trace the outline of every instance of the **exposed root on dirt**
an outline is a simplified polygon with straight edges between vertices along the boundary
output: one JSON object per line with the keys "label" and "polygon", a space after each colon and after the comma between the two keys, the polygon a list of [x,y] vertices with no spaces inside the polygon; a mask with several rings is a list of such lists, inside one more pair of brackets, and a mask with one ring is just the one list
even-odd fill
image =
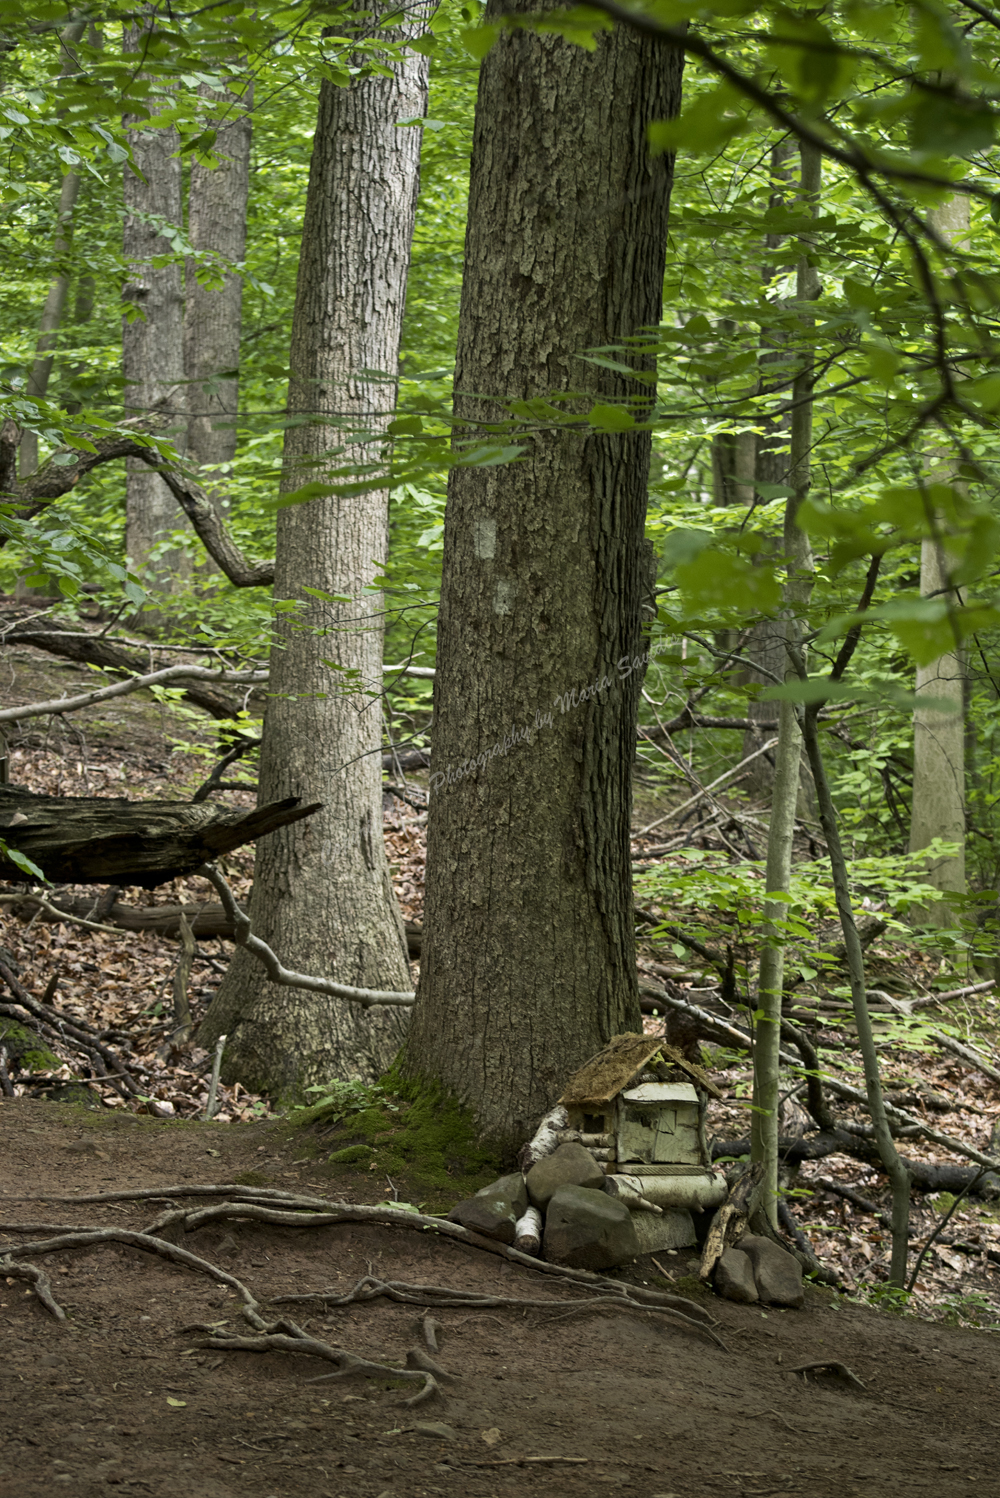
{"label": "exposed root on dirt", "polygon": [[[365,1222],[422,1231],[429,1230],[499,1256],[530,1269],[557,1277],[567,1283],[610,1291],[616,1297],[648,1307],[672,1308],[704,1327],[717,1324],[704,1308],[684,1297],[631,1284],[589,1271],[549,1263],[474,1233],[454,1222],[398,1208],[333,1202],[262,1187],[194,1185],[74,1196],[27,1196],[6,1198],[12,1200],[86,1204],[183,1197],[222,1196],[229,1198],[218,1205],[198,1210],[172,1209],[159,1217],[148,1228],[153,1233],[182,1222],[186,1231],[193,1231],[212,1221],[228,1218],[260,1221],[290,1227],[314,1228],[348,1222]],[[271,1204],[279,1197],[287,1210],[279,1210]]]}
{"label": "exposed root on dirt", "polygon": [[[443,1386],[456,1380],[421,1347],[409,1349],[404,1368],[370,1360],[312,1335],[287,1316],[268,1321],[257,1298],[244,1282],[207,1259],[159,1236],[162,1230],[180,1225],[189,1232],[219,1220],[257,1221],[280,1226],[317,1228],[357,1221],[431,1231],[507,1257],[526,1267],[553,1274],[579,1291],[599,1291],[594,1297],[571,1301],[503,1296],[364,1276],[345,1294],[332,1289],[271,1297],[271,1304],[310,1303],[332,1308],[384,1299],[434,1309],[507,1309],[545,1314],[550,1322],[575,1314],[612,1310],[662,1317],[707,1337],[724,1351],[729,1351],[704,1309],[684,1298],[629,1285],[587,1272],[548,1264],[469,1232],[458,1224],[398,1209],[325,1202],[261,1188],[196,1187],[109,1193],[88,1200],[130,1200],[225,1193],[229,1199],[198,1209],[170,1207],[143,1231],[114,1227],[0,1222],[0,1232],[51,1234],[6,1248],[0,1258],[0,1271],[30,1281],[41,1303],[56,1319],[65,1320],[46,1274],[31,1260],[39,1256],[103,1244],[119,1244],[145,1251],[205,1275],[237,1295],[250,1333],[232,1333],[218,1324],[199,1323],[179,1329],[206,1333],[196,1346],[212,1352],[280,1352],[313,1357],[334,1365],[332,1371],[306,1381],[310,1383],[355,1376],[420,1384],[416,1392],[401,1402],[408,1408],[446,1397]],[[441,1324],[425,1316],[418,1325],[429,1350],[437,1352]],[[298,1210],[306,1200],[312,1210]],[[285,1199],[275,1206],[276,1193]]]}
{"label": "exposed root on dirt", "polygon": [[56,1320],[65,1321],[66,1315],[62,1307],[55,1301],[50,1280],[43,1270],[31,1263],[16,1263],[7,1253],[0,1257],[0,1273],[12,1279],[17,1278],[32,1282],[37,1298]]}
{"label": "exposed root on dirt", "polygon": [[842,1362],[833,1360],[816,1360],[797,1365],[788,1369],[788,1373],[805,1375],[811,1371],[823,1371],[832,1373],[859,1391],[865,1392],[867,1385],[859,1378]]}
{"label": "exposed root on dirt", "polygon": [[569,1315],[609,1309],[621,1310],[646,1315],[663,1315],[706,1335],[725,1351],[729,1350],[720,1337],[706,1324],[669,1306],[636,1304],[624,1293],[582,1301],[554,1301],[469,1293],[431,1285],[411,1285],[400,1282],[384,1282],[370,1275],[364,1277],[346,1294],[330,1291],[310,1292],[273,1297],[274,1304],[320,1302],[329,1308],[371,1300],[381,1296],[407,1304],[431,1306],[436,1309],[463,1308],[501,1308],[560,1313],[552,1318],[559,1321]]}

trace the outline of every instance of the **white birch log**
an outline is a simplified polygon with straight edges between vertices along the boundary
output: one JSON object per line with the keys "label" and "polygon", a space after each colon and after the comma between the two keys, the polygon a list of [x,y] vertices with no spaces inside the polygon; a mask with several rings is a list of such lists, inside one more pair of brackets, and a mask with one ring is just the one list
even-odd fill
{"label": "white birch log", "polygon": [[540,1210],[530,1205],[524,1215],[516,1222],[514,1247],[520,1251],[536,1256],[540,1250],[543,1220]]}

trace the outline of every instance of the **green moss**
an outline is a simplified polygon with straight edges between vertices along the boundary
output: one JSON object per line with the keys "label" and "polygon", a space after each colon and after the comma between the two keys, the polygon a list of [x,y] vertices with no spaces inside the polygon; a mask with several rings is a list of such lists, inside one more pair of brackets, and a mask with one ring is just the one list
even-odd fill
{"label": "green moss", "polygon": [[247,1170],[233,1176],[233,1184],[264,1187],[272,1184],[272,1178],[256,1170]]}
{"label": "green moss", "polygon": [[3,1043],[8,1053],[10,1069],[19,1068],[33,1072],[56,1070],[62,1063],[56,1055],[47,1049],[35,1031],[15,1021],[4,1019],[3,1024]]}
{"label": "green moss", "polygon": [[337,1151],[329,1156],[329,1163],[339,1165],[368,1164],[375,1152],[370,1146],[363,1144],[357,1144]]}
{"label": "green moss", "polygon": [[332,1129],[323,1128],[323,1118],[314,1119],[315,1134],[331,1152],[326,1162],[333,1177],[364,1174],[382,1189],[388,1177],[398,1198],[433,1209],[447,1208],[495,1179],[502,1169],[498,1154],[478,1141],[472,1116],[434,1084],[401,1077],[395,1067],[364,1097],[357,1097],[357,1111],[343,1114]]}

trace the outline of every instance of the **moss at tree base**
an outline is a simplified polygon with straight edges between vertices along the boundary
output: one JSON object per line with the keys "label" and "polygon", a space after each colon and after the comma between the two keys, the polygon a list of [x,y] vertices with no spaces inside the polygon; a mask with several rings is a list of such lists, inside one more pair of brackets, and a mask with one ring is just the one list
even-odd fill
{"label": "moss at tree base", "polygon": [[302,1112],[295,1123],[310,1126],[315,1141],[327,1156],[327,1168],[334,1179],[367,1177],[390,1200],[395,1198],[435,1210],[452,1206],[456,1200],[473,1194],[501,1174],[501,1161],[497,1152],[477,1140],[473,1117],[434,1083],[401,1077],[397,1063],[370,1092],[368,1104],[344,1115],[332,1128],[324,1127],[322,1103]]}

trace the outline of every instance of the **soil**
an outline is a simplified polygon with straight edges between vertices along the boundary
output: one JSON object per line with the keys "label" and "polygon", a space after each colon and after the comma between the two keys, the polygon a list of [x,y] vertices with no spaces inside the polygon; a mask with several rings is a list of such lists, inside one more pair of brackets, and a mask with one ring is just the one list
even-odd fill
{"label": "soil", "polygon": [[[398,1381],[335,1378],[313,1383],[325,1365],[304,1355],[205,1352],[193,1324],[243,1327],[234,1296],[204,1275],[131,1247],[109,1244],[33,1256],[49,1273],[68,1320],[54,1321],[22,1279],[1,1284],[3,1428],[0,1498],[50,1498],[51,1493],[183,1495],[187,1498],[399,1498],[599,1494],[617,1490],[647,1498],[745,1498],[781,1492],[811,1498],[891,1498],[916,1491],[952,1498],[990,1480],[1000,1344],[994,1332],[933,1324],[853,1304],[829,1291],[812,1289],[801,1312],[739,1306],[704,1296],[728,1350],[663,1317],[598,1310],[553,1320],[538,1310],[434,1311],[443,1328],[438,1362],[460,1379],[442,1400],[407,1409]],[[163,1209],[163,1201],[71,1203],[79,1195],[230,1182],[240,1175],[283,1188],[326,1194],[330,1178],[303,1138],[276,1121],[222,1125],[86,1112],[70,1105],[17,1098],[0,1102],[3,1245],[45,1239],[47,1226],[144,1227]],[[362,1224],[295,1230],[243,1221],[169,1236],[243,1280],[261,1302],[284,1293],[347,1288],[362,1275],[531,1299],[588,1300],[580,1291],[476,1249],[420,1232]],[[346,1309],[291,1311],[310,1334],[400,1368],[417,1341],[415,1308],[381,1300]],[[866,1385],[862,1392],[830,1374],[797,1375],[795,1365],[827,1358],[843,1362]],[[659,1262],[691,1289],[689,1256],[683,1251]],[[340,1199],[378,1201],[376,1183],[361,1180]],[[639,1261],[628,1277],[663,1284],[651,1261]]]}

